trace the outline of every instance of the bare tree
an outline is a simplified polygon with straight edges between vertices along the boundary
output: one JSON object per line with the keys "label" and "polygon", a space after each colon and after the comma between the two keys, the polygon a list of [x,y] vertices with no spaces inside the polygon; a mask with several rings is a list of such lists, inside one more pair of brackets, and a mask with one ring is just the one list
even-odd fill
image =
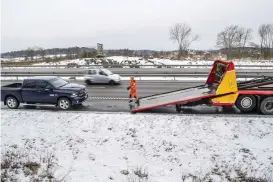
{"label": "bare tree", "polygon": [[273,24],[262,24],[259,28],[260,43],[260,47],[261,53],[264,57],[264,58],[268,58],[272,56],[273,53],[271,53],[273,48]]}
{"label": "bare tree", "polygon": [[237,40],[238,42],[239,52],[241,56],[242,58],[243,56],[243,54],[245,50],[247,43],[249,43],[249,42],[252,38],[252,29],[239,28],[238,34],[237,36],[238,40]]}
{"label": "bare tree", "polygon": [[38,61],[38,57],[39,51],[41,48],[37,46],[33,46],[35,47],[32,47],[33,52],[34,50],[35,60]]}
{"label": "bare tree", "polygon": [[27,55],[25,55],[29,58],[31,59],[29,60],[33,60],[33,58],[35,53],[33,49],[29,47],[26,52]]}
{"label": "bare tree", "polygon": [[231,58],[233,53],[240,54],[238,55],[243,56],[243,49],[244,51],[246,47],[249,42],[252,38],[252,29],[248,29],[241,27],[237,25],[233,25],[226,27],[224,30],[217,34],[217,38],[216,45],[221,48],[225,49],[227,56],[228,60],[229,59]]}
{"label": "bare tree", "polygon": [[179,48],[179,53],[178,57],[180,58],[182,55],[186,55],[190,46],[192,42],[198,40],[199,38],[199,36],[197,35],[193,35],[192,30],[192,29],[188,24],[184,23],[177,23],[170,28],[170,39],[177,43]]}
{"label": "bare tree", "polygon": [[40,46],[39,50],[42,61],[44,61],[45,55],[46,54],[45,50],[41,47]]}
{"label": "bare tree", "polygon": [[229,60],[231,57],[231,53],[232,49],[238,46],[238,36],[240,29],[238,25],[233,25],[226,27],[224,30],[217,34],[217,39],[216,44],[218,47],[226,49],[227,57]]}

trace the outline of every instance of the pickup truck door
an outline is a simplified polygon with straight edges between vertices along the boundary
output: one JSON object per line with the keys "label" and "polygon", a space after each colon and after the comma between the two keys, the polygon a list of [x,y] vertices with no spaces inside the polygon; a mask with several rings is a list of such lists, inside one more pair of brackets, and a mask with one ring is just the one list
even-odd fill
{"label": "pickup truck door", "polygon": [[23,100],[23,102],[35,103],[36,101],[37,94],[36,83],[38,81],[34,80],[24,80],[23,86],[21,91],[21,95]]}
{"label": "pickup truck door", "polygon": [[35,98],[36,96],[36,102],[41,103],[48,103],[48,104],[52,103],[56,103],[57,101],[57,96],[58,96],[55,92],[53,88],[48,82],[44,81],[38,81],[36,86],[37,92]]}
{"label": "pickup truck door", "polygon": [[52,88],[47,82],[40,80],[26,80],[22,89],[22,90],[21,94],[24,101],[24,102],[35,103],[56,103],[56,98],[53,89],[50,89],[50,87]]}

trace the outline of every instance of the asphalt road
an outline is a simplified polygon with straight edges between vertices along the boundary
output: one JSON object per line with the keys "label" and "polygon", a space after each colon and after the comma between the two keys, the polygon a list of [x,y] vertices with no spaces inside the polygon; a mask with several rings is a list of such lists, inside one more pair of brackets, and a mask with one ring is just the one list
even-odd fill
{"label": "asphalt road", "polygon": [[[129,112],[128,99],[129,93],[130,92],[126,89],[130,81],[124,81],[119,85],[112,86],[108,85],[95,85],[87,86],[87,91],[90,98],[86,101],[85,101],[82,107],[76,108],[73,110],[86,111],[96,111],[125,112]],[[190,81],[186,82],[180,82],[166,81],[162,82],[142,81],[138,81],[137,84],[138,94],[140,97],[174,90],[193,86],[202,84],[204,83]],[[175,109],[172,107],[164,107],[166,108],[161,108],[155,111],[156,112],[171,113],[175,113]],[[44,106],[40,107],[35,109],[56,110],[55,106],[51,107]],[[21,81],[1,81],[1,86],[12,83],[17,82]],[[84,84],[83,81],[77,81],[73,80],[72,82],[80,84]],[[1,109],[6,109],[8,108],[1,103]],[[26,107],[20,107],[20,109],[26,109]]]}
{"label": "asphalt road", "polygon": [[[102,85],[97,85],[87,86],[87,90],[89,95],[89,99],[81,106],[77,108],[73,108],[73,111],[87,111],[110,112],[129,112],[128,99],[127,101],[129,92],[126,88],[129,82],[124,80],[121,85],[114,86]],[[158,82],[142,81],[138,81],[137,84],[138,94],[140,97],[174,90],[204,84],[204,82],[176,82],[170,81]],[[191,108],[187,107],[183,108],[182,113],[185,114],[197,114],[206,115],[217,114],[226,116],[227,115],[229,116],[246,117],[250,116],[252,117],[256,114],[248,115],[242,115],[238,109],[234,108],[225,108],[201,106]],[[152,113],[166,113],[177,114],[174,106],[168,106],[160,108],[147,111],[145,112]],[[41,110],[48,110],[60,112],[65,112],[60,110],[53,106],[44,106],[32,108],[28,108],[25,106],[20,106],[19,110],[20,109]],[[15,82],[12,81],[2,81],[0,86]],[[1,103],[1,109],[4,110],[9,109]],[[76,83],[83,84],[83,81],[70,81]],[[262,116],[265,117],[271,117],[269,116]]]}
{"label": "asphalt road", "polygon": [[[202,84],[204,84],[204,82],[178,82],[170,81],[158,82],[142,81],[138,81],[137,84],[137,90],[139,97],[141,97],[156,94],[170,91],[175,90],[182,88],[190,87]],[[111,100],[115,100],[124,99],[128,98],[129,94],[129,92],[126,88],[128,87],[129,83],[129,81],[124,81],[119,85],[112,86],[108,85],[96,85],[86,86],[89,97],[92,97],[92,99],[96,99],[105,100],[103,99]],[[19,81],[2,81],[1,84],[2,85],[8,84],[16,82],[21,82]],[[84,84],[83,81],[69,81],[80,84]]]}

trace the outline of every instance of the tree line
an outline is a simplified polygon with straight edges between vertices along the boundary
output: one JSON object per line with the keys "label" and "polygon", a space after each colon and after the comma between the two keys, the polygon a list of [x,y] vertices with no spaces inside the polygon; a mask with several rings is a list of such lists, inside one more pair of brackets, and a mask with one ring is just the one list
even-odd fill
{"label": "tree line", "polygon": [[[218,47],[220,52],[226,54],[228,59],[239,58],[253,57],[256,59],[269,59],[273,58],[273,24],[262,24],[258,29],[259,42],[252,42],[253,30],[249,28],[242,27],[238,25],[231,25],[226,27],[216,35],[216,47]],[[95,58],[97,55],[97,51],[95,48],[81,47],[74,46],[76,47],[62,48],[44,49],[41,47],[31,47],[26,50],[16,51],[1,54],[1,57],[8,58],[21,57],[25,57],[25,60],[37,60],[39,56],[39,60],[46,61],[67,59],[88,58]],[[194,33],[192,27],[186,23],[176,23],[171,27],[169,32],[171,40],[178,45],[178,53],[177,58],[179,59],[187,57],[190,51],[190,47],[193,42],[200,40],[200,36]],[[133,56],[150,57],[148,56],[157,57],[168,57],[172,56],[174,51],[163,51],[143,50],[115,49],[111,50],[104,50],[104,53],[108,56]],[[48,57],[45,55],[57,55],[62,53],[66,56],[58,57]],[[194,51],[199,53],[204,54],[204,51]]]}
{"label": "tree line", "polygon": [[[269,59],[273,57],[273,24],[262,24],[258,29],[258,34],[260,39],[259,43],[252,42],[252,36],[253,30],[249,28],[242,27],[238,25],[232,25],[228,26],[221,31],[217,34],[216,45],[222,52],[226,54],[228,59],[237,58],[242,58],[250,56],[249,51],[250,49],[259,50],[254,56],[260,59]],[[197,41],[201,38],[198,35],[193,33],[191,26],[186,23],[175,23],[170,29],[170,39],[177,43],[178,47],[178,58],[185,56],[187,56],[190,45],[195,41]]]}
{"label": "tree line", "polygon": [[[34,46],[36,47],[29,47],[28,49],[19,51],[13,51],[1,54],[1,57],[8,58],[23,57],[27,60],[34,60],[38,57],[43,60],[50,59],[55,59],[54,57],[48,58],[50,57],[46,57],[46,55],[55,55],[56,58],[70,59],[73,59],[87,57],[95,57],[96,55],[96,49],[92,48],[84,47],[79,47],[75,46],[75,47],[64,48],[60,48],[44,49],[45,48]],[[64,55],[66,56],[57,57],[57,55]]]}

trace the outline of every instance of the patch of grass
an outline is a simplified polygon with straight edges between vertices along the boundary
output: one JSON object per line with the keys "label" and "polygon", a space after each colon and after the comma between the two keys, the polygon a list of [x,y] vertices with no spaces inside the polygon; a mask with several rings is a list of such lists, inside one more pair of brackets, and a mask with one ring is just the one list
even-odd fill
{"label": "patch of grass", "polygon": [[215,168],[210,172],[204,175],[188,174],[182,174],[181,177],[181,182],[212,182],[216,180],[212,180],[216,178],[219,180],[217,181],[230,182],[271,182],[273,181],[272,174],[272,169],[267,169],[265,173],[261,176],[256,176],[252,174],[251,174],[250,170],[236,167],[235,166],[229,167],[224,167],[224,169],[223,169],[216,165],[216,168]]}
{"label": "patch of grass", "polygon": [[1,169],[6,169],[10,168],[11,164],[12,161],[11,161],[7,159],[3,159],[1,162]]}
{"label": "patch of grass", "polygon": [[56,182],[60,182],[65,180],[70,171],[64,176],[60,179],[57,178],[55,174],[57,170],[56,171],[57,165],[57,160],[52,153],[43,154],[43,153],[40,154],[40,158],[36,159],[32,159],[33,156],[37,156],[32,151],[28,150],[15,148],[11,148],[10,150],[6,151],[2,151],[1,166],[1,181],[5,182],[12,181],[29,181],[38,182],[43,181]]}
{"label": "patch of grass", "polygon": [[38,170],[41,166],[41,165],[36,162],[26,162],[28,163],[24,164],[24,167],[28,168],[31,172],[32,171],[33,174],[37,174]]}
{"label": "patch of grass", "polygon": [[128,173],[127,174],[127,182],[148,182],[148,171],[144,169],[141,167],[137,167],[133,169],[132,172],[129,173],[127,170]]}

